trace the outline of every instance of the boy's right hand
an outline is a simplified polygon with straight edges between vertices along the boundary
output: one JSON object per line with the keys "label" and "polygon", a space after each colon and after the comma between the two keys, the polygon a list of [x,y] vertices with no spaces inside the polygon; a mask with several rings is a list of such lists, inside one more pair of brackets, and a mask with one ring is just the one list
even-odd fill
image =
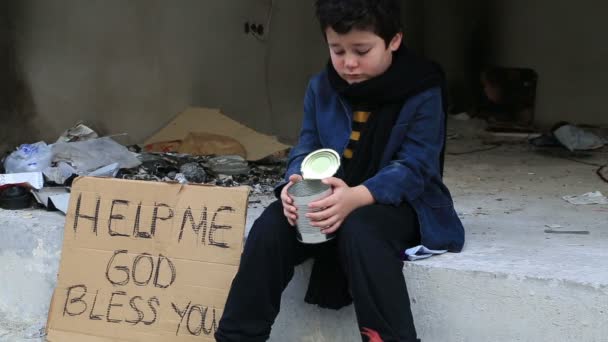
{"label": "boy's right hand", "polygon": [[283,207],[283,211],[290,225],[295,226],[297,218],[297,210],[295,206],[293,206],[293,199],[289,196],[287,192],[290,186],[302,180],[302,176],[295,174],[289,177],[289,183],[284,186],[281,192],[281,199]]}

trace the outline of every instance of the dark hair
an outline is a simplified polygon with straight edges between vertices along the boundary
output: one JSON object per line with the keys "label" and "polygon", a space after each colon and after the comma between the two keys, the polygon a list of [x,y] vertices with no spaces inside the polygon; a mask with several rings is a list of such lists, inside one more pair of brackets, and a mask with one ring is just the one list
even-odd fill
{"label": "dark hair", "polygon": [[327,28],[330,27],[339,34],[346,34],[354,28],[373,32],[384,40],[387,47],[395,35],[402,30],[401,22],[400,18],[401,14],[399,0],[315,0],[316,14],[319,21],[324,37]]}

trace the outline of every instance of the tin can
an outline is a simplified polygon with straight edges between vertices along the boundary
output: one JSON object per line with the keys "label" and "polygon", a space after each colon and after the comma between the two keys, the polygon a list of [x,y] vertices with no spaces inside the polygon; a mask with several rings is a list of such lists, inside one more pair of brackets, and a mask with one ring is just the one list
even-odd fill
{"label": "tin can", "polygon": [[321,179],[334,176],[340,166],[340,157],[338,153],[331,149],[320,149],[310,153],[306,156],[301,165],[301,170],[303,179]]}
{"label": "tin can", "polygon": [[324,198],[332,194],[331,186],[323,183],[319,180],[305,179],[296,183],[289,187],[288,193],[293,200],[293,204],[297,209],[297,219],[296,223],[297,233],[297,237],[300,242],[308,244],[316,244],[325,242],[334,238],[336,234],[325,234],[321,232],[321,228],[312,226],[310,221],[306,214],[313,211],[308,207],[308,204]]}
{"label": "tin can", "polygon": [[319,149],[308,154],[303,161],[301,165],[301,169],[303,180],[292,185],[288,190],[289,196],[294,200],[294,205],[297,209],[298,217],[296,222],[298,234],[298,240],[303,243],[314,244],[325,242],[334,238],[336,234],[325,234],[321,232],[321,228],[310,225],[310,221],[305,215],[310,212],[308,204],[324,198],[332,194],[332,187],[323,183],[322,184],[321,179],[331,177],[338,171],[340,164],[340,157],[338,153],[331,149]]}

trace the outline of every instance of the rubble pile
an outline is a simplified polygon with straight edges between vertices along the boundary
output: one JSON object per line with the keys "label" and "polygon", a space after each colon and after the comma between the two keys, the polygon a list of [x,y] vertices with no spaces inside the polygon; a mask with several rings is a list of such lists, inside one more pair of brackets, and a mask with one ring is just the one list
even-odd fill
{"label": "rubble pile", "polygon": [[268,159],[257,162],[248,162],[239,156],[195,156],[186,154],[168,153],[140,153],[138,157],[141,162],[140,167],[120,170],[115,178],[164,182],[185,182],[229,187],[240,186],[251,186],[253,194],[271,194],[275,185],[280,182],[285,171],[285,160],[277,159]]}
{"label": "rubble pile", "polygon": [[[101,137],[94,131],[81,123],[65,131],[56,142],[48,145],[42,141],[31,144],[23,144],[4,158],[0,164],[0,208],[9,209],[20,209],[29,207],[35,200],[40,204],[50,209],[58,209],[65,213],[68,205],[70,188],[73,180],[79,176],[108,177],[135,180],[213,185],[224,187],[249,186],[253,195],[272,195],[275,185],[281,181],[286,168],[286,150],[279,150],[257,161],[249,161],[239,154],[225,154],[225,145],[203,141],[197,142],[208,151],[216,151],[208,154],[186,153],[179,151],[144,151],[140,145],[123,146],[109,136]],[[168,143],[161,143],[163,149],[174,146]],[[218,135],[212,135],[217,140]]]}

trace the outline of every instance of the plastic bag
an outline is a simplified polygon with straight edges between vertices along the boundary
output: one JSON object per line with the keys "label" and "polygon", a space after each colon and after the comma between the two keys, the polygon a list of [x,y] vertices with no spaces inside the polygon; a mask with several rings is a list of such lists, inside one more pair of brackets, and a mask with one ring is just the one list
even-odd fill
{"label": "plastic bag", "polygon": [[23,144],[15,151],[8,156],[4,162],[4,166],[7,173],[36,172],[41,172],[50,166],[53,157],[52,148],[42,141],[41,141],[33,144]]}
{"label": "plastic bag", "polygon": [[72,166],[79,175],[86,175],[93,171],[111,164],[118,163],[119,168],[131,168],[139,166],[142,163],[137,159],[136,155],[123,146],[108,137],[90,140],[66,143],[57,143],[53,145],[54,162],[65,162]]}

